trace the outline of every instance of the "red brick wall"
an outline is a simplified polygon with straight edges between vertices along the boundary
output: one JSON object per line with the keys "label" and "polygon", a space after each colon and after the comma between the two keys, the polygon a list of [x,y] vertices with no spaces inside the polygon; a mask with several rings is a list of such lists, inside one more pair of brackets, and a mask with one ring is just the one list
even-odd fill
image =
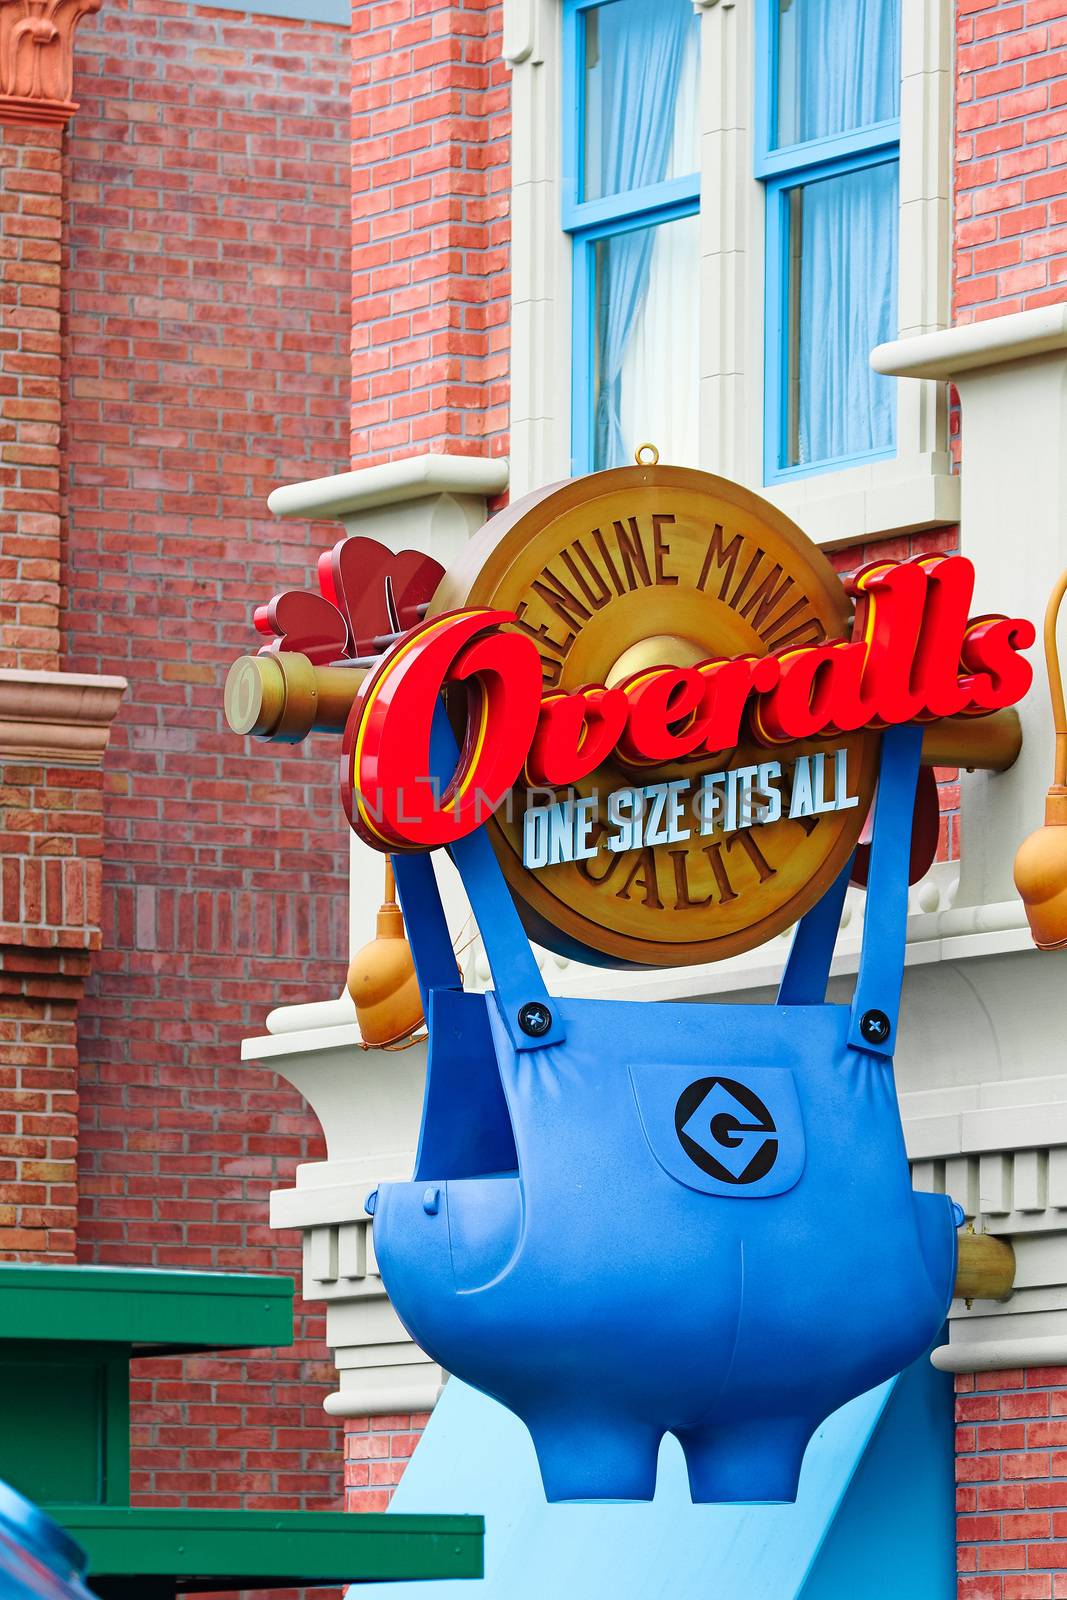
{"label": "red brick wall", "polygon": [[0,667],[55,670],[59,651],[59,446],[61,383],[60,274],[61,270],[62,130],[57,127],[0,125]]}
{"label": "red brick wall", "polygon": [[429,1413],[414,1413],[346,1420],[344,1446],[345,1510],[371,1512],[385,1510],[429,1419]]}
{"label": "red brick wall", "polygon": [[[268,1230],[268,1191],[292,1182],[295,1163],[322,1156],[317,1127],[295,1089],[238,1058],[242,1036],[258,1033],[271,1006],[337,994],[347,963],[347,837],[336,795],[335,740],[276,748],[239,741],[222,724],[221,687],[230,661],[253,644],[249,612],[288,579],[302,586],[337,528],[278,524],[263,503],[276,482],[338,471],[347,465],[349,255],[348,48],[346,30],[150,0],[109,0],[77,45],[76,95],[82,106],[69,131],[66,430],[70,525],[65,564],[64,664],[70,669],[124,674],[131,684],[105,763],[104,944],[81,1009],[80,1258],[88,1261],[299,1274],[299,1238]],[[294,1351],[137,1364],[133,1475],[135,1499],[269,1507],[337,1507],[341,1490],[340,1428],[320,1408],[332,1378],[319,1311],[301,1312]]]}
{"label": "red brick wall", "polygon": [[91,952],[100,945],[101,771],[3,763],[0,772],[0,1257],[8,1259],[74,1259],[77,1220],[76,1155],[78,1073],[76,1012]]}
{"label": "red brick wall", "polygon": [[3,993],[0,1006],[0,1259],[73,1261],[75,1252],[77,1209],[75,1154],[77,1129],[77,1050],[75,1001],[64,997],[51,998]]}
{"label": "red brick wall", "polygon": [[957,15],[956,245],[954,267],[954,321],[968,322],[1067,299],[1067,0],[959,0]]}
{"label": "red brick wall", "polygon": [[500,57],[501,6],[489,0],[359,0],[353,5],[352,198],[352,457],[355,465],[425,450],[481,455],[507,452],[508,387],[510,119],[508,74]]}
{"label": "red brick wall", "polygon": [[1060,1600],[1067,1595],[1067,1367],[982,1373],[957,1378],[957,1439],[959,1600]]}

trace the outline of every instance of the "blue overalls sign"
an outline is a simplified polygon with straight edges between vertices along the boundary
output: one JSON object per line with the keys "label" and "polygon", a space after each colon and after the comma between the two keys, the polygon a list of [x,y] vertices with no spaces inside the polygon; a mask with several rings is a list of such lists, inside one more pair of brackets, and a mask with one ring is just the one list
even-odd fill
{"label": "blue overalls sign", "polygon": [[[961,557],[873,563],[845,588],[819,551],[779,512],[738,487],[690,470],[644,465],[555,486],[497,515],[361,683],[345,731],[341,791],[361,838],[392,855],[430,1037],[425,1103],[414,1177],[374,1196],[375,1251],[390,1299],[412,1338],[447,1370],[510,1408],[530,1429],[548,1500],[649,1500],[660,1446],[668,1432],[681,1443],[694,1502],[791,1502],[809,1439],[830,1413],[914,1363],[940,1332],[953,1292],[960,1213],[948,1197],[912,1192],[893,1077],[910,878],[930,864],[911,836],[933,787],[922,757],[924,724],[1006,708],[1029,688],[1032,626],[1017,619],[968,616],[974,572]],[[552,997],[528,941],[603,964],[666,966],[720,959],[756,946],[792,925],[796,929],[775,1005],[638,1004]],[[464,992],[429,856],[446,848],[463,882],[493,975],[489,993]],[[849,880],[867,885],[861,960],[850,1004],[825,1000],[834,943]]]}
{"label": "blue overalls sign", "polygon": [[[374,1222],[378,1263],[394,1306],[414,1339],[447,1369],[511,1407],[530,1428],[549,1500],[651,1499],[660,1441],[668,1430],[683,1444],[693,1501],[782,1501],[794,1498],[805,1447],[818,1424],[841,1404],[903,1369],[932,1343],[953,1296],[958,1216],[948,1197],[912,1193],[893,1083],[891,1058],[903,969],[909,827],[922,730],[909,728],[885,734],[861,969],[852,1006],[825,1004],[824,993],[847,870],[799,926],[776,1006],[640,1005],[550,998],[484,832],[452,847],[485,942],[497,987],[486,996],[460,994],[432,874],[424,857],[396,857],[395,870],[428,1007],[431,1041],[425,1115],[413,1182],[380,1187]],[[559,1037],[544,1045],[509,1024],[531,1003],[549,1011]],[[870,1231],[878,1223],[878,1272],[870,1270]]]}

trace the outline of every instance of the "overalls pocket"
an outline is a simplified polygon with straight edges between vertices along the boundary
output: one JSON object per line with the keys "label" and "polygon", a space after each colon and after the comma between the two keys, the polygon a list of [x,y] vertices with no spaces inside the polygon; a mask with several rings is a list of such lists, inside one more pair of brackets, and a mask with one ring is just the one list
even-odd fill
{"label": "overalls pocket", "polygon": [[690,1189],[734,1199],[757,1198],[784,1193],[798,1182],[805,1164],[805,1139],[795,1081],[789,1068],[749,1068],[729,1073],[650,1061],[634,1061],[628,1068],[645,1138],[662,1170]]}

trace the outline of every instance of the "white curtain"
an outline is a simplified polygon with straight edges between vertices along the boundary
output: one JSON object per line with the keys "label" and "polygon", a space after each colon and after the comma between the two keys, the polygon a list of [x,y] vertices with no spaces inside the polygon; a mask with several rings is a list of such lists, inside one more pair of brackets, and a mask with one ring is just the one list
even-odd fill
{"label": "white curtain", "polygon": [[[595,466],[619,465],[631,458],[636,443],[651,435],[658,444],[664,429],[659,419],[634,441],[632,416],[624,428],[623,415],[633,404],[635,382],[655,382],[662,393],[672,381],[685,382],[682,371],[670,377],[675,359],[695,360],[695,352],[680,355],[684,341],[676,321],[695,316],[697,255],[693,253],[693,280],[683,283],[690,302],[672,302],[681,267],[670,263],[681,247],[674,238],[662,242],[674,230],[691,237],[681,223],[615,233],[597,247],[595,445]],[[698,30],[689,0],[623,0],[618,13],[626,28],[613,31],[609,52],[606,29],[601,28],[604,114],[600,193],[618,193],[660,183],[678,158],[683,173],[690,164],[697,107],[696,91]],[[658,346],[651,332],[639,335],[642,325],[653,316],[658,324]],[[689,390],[688,407],[695,411],[696,389]],[[653,297],[653,271],[659,276]],[[695,337],[691,323],[684,337]]]}
{"label": "white curtain", "polygon": [[[655,442],[665,462],[698,466],[699,308],[699,218],[695,215],[660,225],[654,230],[648,289],[626,346],[620,380],[620,427],[625,461],[630,462],[639,443]],[[699,103],[699,51],[695,30],[691,30],[679,80],[674,142],[669,171],[684,172],[691,153]]]}
{"label": "white curtain", "polygon": [[896,333],[895,270],[897,248],[898,170],[894,161],[805,185],[801,194],[801,290],[793,315],[799,315],[798,462],[807,463],[891,448],[895,434],[895,383],[870,369],[869,352]]}
{"label": "white curtain", "polygon": [[648,440],[658,447],[665,462],[698,466],[699,310],[699,219],[695,214],[660,226],[654,232],[648,291],[628,342],[620,379],[620,430],[625,462],[632,462],[637,445]]}
{"label": "white curtain", "polygon": [[857,129],[895,117],[899,110],[900,60],[900,0],[780,0],[778,146],[782,146]]}

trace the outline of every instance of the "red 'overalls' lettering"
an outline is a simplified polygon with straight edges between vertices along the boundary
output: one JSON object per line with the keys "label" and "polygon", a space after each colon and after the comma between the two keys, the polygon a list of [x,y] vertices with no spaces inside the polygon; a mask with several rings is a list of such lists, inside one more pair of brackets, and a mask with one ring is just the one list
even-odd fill
{"label": "red 'overalls' lettering", "polygon": [[[851,580],[856,606],[851,637],[771,654],[645,669],[614,689],[593,685],[543,696],[541,662],[531,637],[509,629],[514,613],[482,609],[454,612],[421,623],[395,644],[364,684],[346,727],[342,786],[346,809],[357,833],[380,849],[422,849],[450,843],[475,830],[523,775],[527,783],[561,787],[587,777],[613,753],[627,765],[648,767],[703,757],[737,747],[746,718],[755,738],[767,746],[955,715],[983,715],[1018,702],[1031,685],[1032,669],[1019,652],[1035,642],[1032,623],[997,615],[968,619],[975,572],[965,557],[931,557],[901,563],[875,562]],[[467,716],[458,766],[439,794],[431,779],[430,736],[441,690],[459,682],[467,685]]]}

